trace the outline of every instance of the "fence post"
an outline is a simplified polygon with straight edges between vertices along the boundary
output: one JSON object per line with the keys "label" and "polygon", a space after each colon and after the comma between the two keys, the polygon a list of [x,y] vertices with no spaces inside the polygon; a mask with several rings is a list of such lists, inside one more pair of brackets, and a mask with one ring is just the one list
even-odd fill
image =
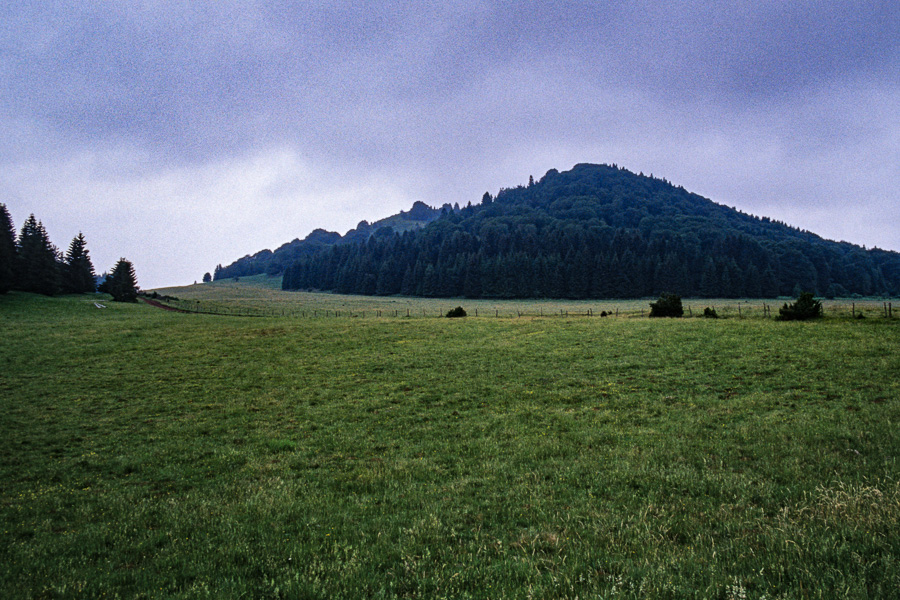
{"label": "fence post", "polygon": [[855,319],[855,302],[852,302],[851,305],[851,314]]}
{"label": "fence post", "polygon": [[740,302],[738,305],[739,318],[742,317],[741,308]]}

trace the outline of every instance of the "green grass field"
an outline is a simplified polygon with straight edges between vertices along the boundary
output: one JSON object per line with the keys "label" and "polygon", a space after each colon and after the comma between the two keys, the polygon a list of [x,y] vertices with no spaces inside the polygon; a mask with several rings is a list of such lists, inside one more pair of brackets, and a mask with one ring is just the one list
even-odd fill
{"label": "green grass field", "polygon": [[[861,321],[836,311],[817,323],[784,323],[762,318],[694,319],[586,318],[248,318],[167,312],[146,305],[94,304],[95,297],[48,298],[16,293],[0,296],[0,529],[0,598],[893,598],[900,587],[900,320],[878,317],[879,304]],[[260,308],[279,301],[318,306],[331,302],[399,303],[407,299],[326,298],[225,284],[174,290],[181,299]]]}
{"label": "green grass field", "polygon": [[[470,316],[498,317],[541,316],[583,316],[591,312],[595,317],[606,311],[623,318],[645,318],[649,312],[650,299],[620,300],[529,300],[387,297],[331,294],[327,293],[285,292],[281,291],[281,278],[260,275],[182,287],[157,289],[158,294],[174,296],[178,299],[167,304],[186,310],[233,315],[255,315],[306,318],[349,316],[356,318],[425,317],[439,317],[455,306],[462,305]],[[775,300],[745,299],[684,299],[685,317],[701,317],[705,307],[713,307],[722,318],[759,318],[777,316],[778,310],[789,298]],[[879,299],[841,299],[822,301],[827,316],[883,316],[886,302]]]}

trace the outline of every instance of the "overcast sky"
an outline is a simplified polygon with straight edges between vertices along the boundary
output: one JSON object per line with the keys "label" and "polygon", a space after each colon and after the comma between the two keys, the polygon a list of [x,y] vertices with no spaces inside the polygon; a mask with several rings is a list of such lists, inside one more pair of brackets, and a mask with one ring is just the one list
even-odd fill
{"label": "overcast sky", "polygon": [[0,203],[6,203],[17,228],[33,212],[61,250],[82,230],[98,273],[110,269],[121,255],[132,261],[143,289],[192,283],[217,265],[305,236],[316,227],[344,233],[363,219],[373,221],[409,208],[416,199],[431,204],[479,202],[482,195],[585,162],[610,163],[663,178],[720,203],[787,222],[830,238],[900,251],[900,2],[889,0],[600,2],[444,0],[440,2],[242,1],[14,0],[0,5]]}

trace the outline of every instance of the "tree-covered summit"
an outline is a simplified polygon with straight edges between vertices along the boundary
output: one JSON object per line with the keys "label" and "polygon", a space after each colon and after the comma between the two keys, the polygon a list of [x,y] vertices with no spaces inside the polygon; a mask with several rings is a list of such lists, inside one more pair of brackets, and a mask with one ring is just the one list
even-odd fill
{"label": "tree-covered summit", "polygon": [[658,178],[636,174],[613,165],[580,164],[563,173],[552,169],[539,180],[484,196],[479,204],[458,208],[445,205],[438,218],[419,229],[401,232],[386,228],[351,243],[324,245],[299,257],[284,271],[283,288],[332,290],[344,293],[434,296],[612,298],[654,296],[668,292],[686,296],[717,297],[769,297],[810,291],[820,295],[900,294],[900,254],[833,241],[767,218],[752,216],[714,202]]}

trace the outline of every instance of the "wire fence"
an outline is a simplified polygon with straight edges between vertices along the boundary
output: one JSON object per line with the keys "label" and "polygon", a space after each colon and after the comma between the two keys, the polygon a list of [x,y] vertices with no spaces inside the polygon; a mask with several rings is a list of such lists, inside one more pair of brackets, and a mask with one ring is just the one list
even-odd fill
{"label": "wire fence", "polygon": [[[432,318],[445,317],[448,311],[465,303],[449,302],[444,306],[434,302],[397,308],[354,308],[239,305],[206,300],[159,297],[152,300],[151,304],[185,313],[242,317],[316,318],[348,318],[371,319],[398,318]],[[505,303],[494,306],[485,305],[483,301],[466,309],[466,316],[484,318],[645,318],[650,316],[649,299],[645,308],[636,308],[631,301],[625,306],[598,301],[596,305],[554,306],[545,301],[519,304]],[[702,318],[714,315],[718,318],[774,318],[778,316],[779,304],[774,301],[717,301],[689,300],[683,303],[684,318]],[[872,317],[894,318],[892,302],[862,301],[823,301],[825,317],[867,318]]]}

